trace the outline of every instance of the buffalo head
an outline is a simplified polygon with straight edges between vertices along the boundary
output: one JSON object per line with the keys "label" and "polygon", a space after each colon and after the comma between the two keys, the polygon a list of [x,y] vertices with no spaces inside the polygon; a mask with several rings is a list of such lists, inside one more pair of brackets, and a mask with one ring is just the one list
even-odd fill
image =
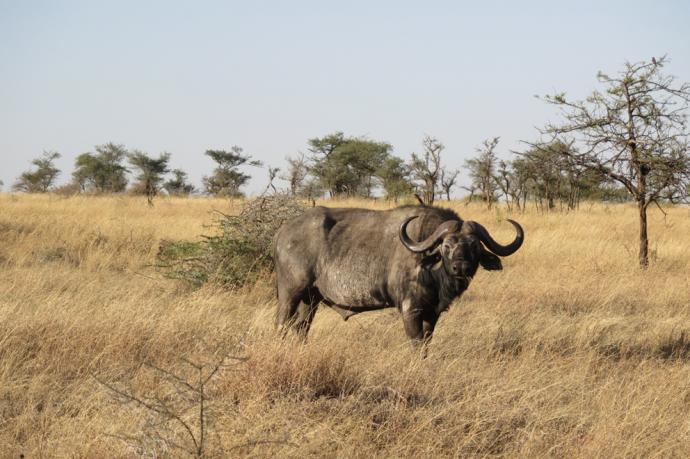
{"label": "buffalo head", "polygon": [[470,279],[475,275],[479,265],[488,270],[502,270],[501,260],[497,256],[508,256],[517,251],[523,243],[524,233],[520,225],[515,221],[507,219],[515,228],[517,232],[515,239],[507,245],[502,245],[496,242],[482,225],[476,222],[451,220],[441,223],[430,236],[423,241],[413,242],[407,233],[407,225],[418,216],[412,216],[403,221],[399,230],[399,236],[402,243],[407,249],[415,253],[421,253],[425,255],[421,262],[422,268],[444,269],[447,274],[454,277]]}

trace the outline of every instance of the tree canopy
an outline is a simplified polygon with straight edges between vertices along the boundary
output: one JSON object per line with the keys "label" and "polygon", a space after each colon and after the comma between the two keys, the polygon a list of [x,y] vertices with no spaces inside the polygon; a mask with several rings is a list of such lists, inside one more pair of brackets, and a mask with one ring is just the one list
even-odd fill
{"label": "tree canopy", "polygon": [[83,153],[76,158],[75,165],[75,170],[73,174],[74,181],[78,184],[83,191],[94,191],[103,193],[112,192],[121,192],[125,190],[128,182],[126,175],[128,170],[122,163],[127,156],[128,152],[123,145],[111,143],[95,146],[96,153]]}
{"label": "tree canopy", "polygon": [[187,196],[195,191],[195,186],[188,182],[188,174],[181,169],[175,169],[171,171],[172,177],[163,184],[163,188],[172,196]]}
{"label": "tree canopy", "polygon": [[160,191],[165,173],[169,173],[168,164],[170,157],[170,153],[161,153],[158,158],[154,158],[143,152],[135,150],[128,155],[128,160],[132,167],[138,171],[135,182],[131,188],[134,193],[146,195],[151,203],[154,196]]}
{"label": "tree canopy", "polygon": [[377,186],[376,177],[377,173],[391,155],[392,148],[390,144],[359,137],[345,137],[341,131],[321,138],[314,138],[309,140],[309,150],[312,154],[311,160],[310,173],[317,178],[322,188],[328,191],[331,196],[354,196],[371,197],[373,189]]}
{"label": "tree canopy", "polygon": [[242,195],[240,188],[249,181],[250,176],[239,169],[243,166],[262,166],[261,161],[256,160],[252,160],[251,156],[243,153],[243,149],[238,146],[233,146],[230,151],[222,150],[206,150],[205,155],[211,158],[217,165],[212,174],[203,178],[204,187],[207,193],[218,196],[237,197]]}
{"label": "tree canopy", "polygon": [[391,155],[384,160],[382,165],[376,173],[381,182],[382,187],[385,193],[385,197],[396,201],[401,198],[412,193],[413,189],[410,176],[411,172],[409,167],[403,159]]}
{"label": "tree canopy", "polygon": [[13,186],[13,190],[34,193],[43,193],[49,191],[54,184],[56,179],[61,171],[54,165],[54,161],[62,156],[58,153],[53,151],[44,151],[42,156],[31,161],[35,168],[34,170],[23,172]]}

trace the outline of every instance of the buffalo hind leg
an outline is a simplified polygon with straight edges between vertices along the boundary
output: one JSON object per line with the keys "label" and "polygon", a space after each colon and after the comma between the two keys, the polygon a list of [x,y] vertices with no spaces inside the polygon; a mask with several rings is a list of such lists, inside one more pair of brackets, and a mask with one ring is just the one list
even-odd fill
{"label": "buffalo hind leg", "polygon": [[279,285],[278,292],[278,306],[276,318],[276,325],[284,337],[288,329],[288,328],[293,322],[303,295],[303,291],[297,290],[288,291],[287,289],[282,289]]}
{"label": "buffalo hind leg", "polygon": [[307,272],[299,269],[287,269],[282,264],[276,261],[276,274],[278,305],[275,319],[277,326],[284,334],[294,320],[299,305],[310,286],[313,281]]}
{"label": "buffalo hind leg", "polygon": [[301,340],[306,340],[308,333],[317,310],[318,304],[305,303],[303,300],[299,305],[294,319],[291,324],[291,326]]}
{"label": "buffalo hind leg", "polygon": [[293,329],[297,333],[299,337],[305,340],[316,312],[318,305],[322,298],[317,289],[313,288],[306,288],[298,293],[294,293],[290,295],[285,295],[281,297],[281,293],[279,290],[279,307],[277,319],[277,324],[282,333],[284,338],[289,328]]}
{"label": "buffalo hind leg", "polygon": [[323,298],[318,290],[313,287],[306,290],[297,309],[295,319],[292,323],[292,327],[303,340],[305,341],[318,307]]}

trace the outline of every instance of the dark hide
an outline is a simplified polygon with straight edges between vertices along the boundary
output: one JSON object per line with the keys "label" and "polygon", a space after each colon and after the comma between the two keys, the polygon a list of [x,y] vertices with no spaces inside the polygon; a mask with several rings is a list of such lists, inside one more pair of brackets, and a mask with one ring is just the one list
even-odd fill
{"label": "dark hide", "polygon": [[[485,228],[474,222],[464,222],[451,210],[431,207],[408,206],[384,211],[316,207],[283,225],[274,239],[274,256],[276,271],[278,300],[277,323],[280,327],[291,326],[306,337],[319,302],[330,306],[346,319],[357,313],[396,306],[402,313],[406,332],[411,339],[421,342],[430,338],[439,315],[466,290],[480,265],[489,270],[502,270],[501,260],[484,245],[505,256],[518,249],[523,239],[522,229],[514,222],[518,235],[510,246],[502,246],[491,239]],[[402,222],[417,216],[402,228]]]}

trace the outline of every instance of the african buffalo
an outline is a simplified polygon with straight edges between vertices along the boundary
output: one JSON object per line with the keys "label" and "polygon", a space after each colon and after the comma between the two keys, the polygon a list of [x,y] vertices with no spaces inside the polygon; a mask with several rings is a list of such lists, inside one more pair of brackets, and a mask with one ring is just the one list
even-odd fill
{"label": "african buffalo", "polygon": [[420,206],[406,206],[384,211],[361,209],[316,207],[285,223],[274,238],[274,257],[277,280],[278,309],[276,318],[278,326],[286,330],[290,326],[306,337],[319,304],[323,303],[334,309],[346,320],[351,316],[362,312],[394,307],[401,311],[406,335],[417,344],[430,339],[440,314],[448,308],[451,302],[466,290],[479,265],[488,270],[502,270],[500,256],[510,256],[522,246],[524,231],[516,221],[508,220],[518,232],[515,238],[508,246],[497,243],[483,226],[473,221],[464,221],[454,212],[448,209]]}

